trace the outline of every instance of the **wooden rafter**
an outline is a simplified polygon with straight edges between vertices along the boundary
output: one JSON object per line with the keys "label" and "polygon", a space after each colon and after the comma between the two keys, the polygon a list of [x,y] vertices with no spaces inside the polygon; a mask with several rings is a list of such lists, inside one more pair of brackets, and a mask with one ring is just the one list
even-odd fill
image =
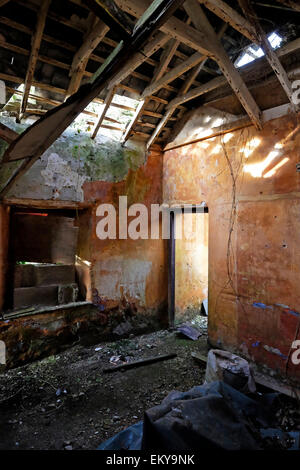
{"label": "wooden rafter", "polygon": [[8,3],[10,0],[0,0],[0,7],[1,7]]}
{"label": "wooden rafter", "polygon": [[10,144],[12,142],[20,135],[13,130],[5,125],[1,123],[0,124],[0,138]]}
{"label": "wooden rafter", "polygon": [[110,106],[114,96],[116,90],[114,88],[112,89],[111,89],[107,96],[105,101],[105,105],[103,110],[96,125],[92,135],[92,139],[94,139],[96,136],[98,132],[98,131],[102,124],[105,118],[105,116]]}
{"label": "wooden rafter", "polygon": [[170,62],[174,55],[176,50],[178,47],[180,43],[180,41],[174,39],[170,39],[166,45],[165,49],[162,53],[161,59],[156,69],[152,78],[152,82],[153,81],[157,80],[159,76],[160,77],[164,75],[170,63]]}
{"label": "wooden rafter", "polygon": [[298,1],[299,0],[276,0],[277,2],[285,5],[299,12],[300,12],[300,5]]}
{"label": "wooden rafter", "polygon": [[132,74],[137,67],[147,60],[147,58],[153,54],[167,43],[170,38],[166,35],[164,33],[158,32],[152,40],[150,40],[142,50],[135,53],[133,55],[128,62],[120,71],[116,76],[109,85],[109,88],[111,88],[122,81],[126,78],[131,74]]}
{"label": "wooden rafter", "polygon": [[154,77],[154,79],[149,86],[145,88],[144,92],[142,94],[142,98],[144,99],[149,96],[157,92],[159,89],[168,84],[190,69],[206,59],[206,57],[201,54],[196,52],[185,61],[180,64],[172,69],[170,71],[160,78]]}
{"label": "wooden rafter", "polygon": [[71,77],[66,96],[67,97],[76,92],[80,86],[82,79],[85,74],[86,67],[89,59],[94,50],[104,37],[109,30],[109,27],[99,19],[92,16],[93,24],[90,31],[88,31],[84,37],[83,43],[73,58],[70,73],[70,77]]}
{"label": "wooden rafter", "polygon": [[42,37],[47,15],[51,0],[44,0],[41,5],[40,9],[37,16],[37,20],[36,29],[34,34],[32,38],[32,47],[28,65],[27,70],[24,87],[24,91],[22,100],[21,104],[20,113],[23,114],[26,110],[27,103],[28,101],[28,97],[34,76],[35,69]]}
{"label": "wooden rafter", "polygon": [[245,15],[255,28],[257,33],[256,36],[256,43],[258,43],[264,52],[267,59],[278,79],[288,98],[290,102],[294,105],[293,96],[293,89],[287,74],[280,61],[277,54],[276,54],[267,38],[265,33],[253,8],[249,1],[250,0],[239,0],[239,3]]}
{"label": "wooden rafter", "polygon": [[[162,76],[168,67],[172,59],[179,44],[179,41],[173,39],[169,41],[168,45],[162,53],[160,60],[160,62],[155,71],[152,79],[151,84],[154,82],[159,81]],[[135,126],[139,121],[142,114],[147,114],[145,109],[151,98],[152,93],[149,93],[145,99],[140,103],[132,120],[129,124],[124,134],[123,139],[124,143],[129,139]]]}
{"label": "wooden rafter", "polygon": [[[188,46],[206,55],[211,56],[212,52],[209,41],[207,39],[204,34],[175,17],[173,16],[159,28],[160,30],[171,37],[179,40]],[[141,17],[152,2],[148,0],[116,0],[116,2],[123,10],[137,18]]]}
{"label": "wooden rafter", "polygon": [[187,0],[184,5],[185,9],[195,26],[208,38],[212,48],[214,49],[214,58],[218,64],[224,75],[247,113],[257,129],[262,129],[261,118],[261,112],[254,99],[245,84],[242,78],[228,56],[212,27],[208,21],[200,5],[197,0]]}
{"label": "wooden rafter", "polygon": [[44,152],[61,134],[99,93],[106,88],[109,81],[120,69],[137,47],[142,47],[156,30],[160,28],[163,23],[167,21],[178,7],[181,6],[184,0],[161,0],[155,2],[144,21],[140,22],[126,46],[121,42],[119,46],[95,75],[93,80],[83,88],[73,95],[63,104],[49,111],[36,122],[22,133],[9,147],[5,153],[6,157],[9,161],[29,159],[30,163],[34,163]]}
{"label": "wooden rafter", "polygon": [[128,40],[131,34],[132,34],[134,25],[131,20],[126,13],[115,4],[114,0],[85,0],[85,1],[89,7],[98,17],[100,19],[117,33],[120,39]]}
{"label": "wooden rafter", "polygon": [[246,37],[251,41],[255,41],[256,37],[256,31],[252,24],[245,18],[232,8],[228,4],[221,0],[200,0],[200,3],[204,4],[206,7],[218,16],[223,20]]}
{"label": "wooden rafter", "polygon": [[[193,84],[196,78],[202,69],[203,69],[208,58],[206,57],[204,61],[201,62],[191,70],[181,88],[179,92],[178,96],[184,96],[188,91]],[[176,103],[168,109],[163,117],[159,123],[156,127],[150,138],[147,142],[147,148],[149,148],[164,128],[172,116],[176,109],[178,105]],[[222,39],[221,38],[224,34],[227,28],[227,24],[224,24],[218,33],[218,38]]]}

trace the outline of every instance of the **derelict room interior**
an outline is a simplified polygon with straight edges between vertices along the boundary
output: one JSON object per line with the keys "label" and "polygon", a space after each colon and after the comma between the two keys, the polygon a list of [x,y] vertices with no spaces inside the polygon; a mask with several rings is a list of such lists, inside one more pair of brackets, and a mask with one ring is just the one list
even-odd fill
{"label": "derelict room interior", "polygon": [[0,0],[0,450],[126,450],[194,454],[204,449],[251,450],[300,450],[300,143],[300,0]]}

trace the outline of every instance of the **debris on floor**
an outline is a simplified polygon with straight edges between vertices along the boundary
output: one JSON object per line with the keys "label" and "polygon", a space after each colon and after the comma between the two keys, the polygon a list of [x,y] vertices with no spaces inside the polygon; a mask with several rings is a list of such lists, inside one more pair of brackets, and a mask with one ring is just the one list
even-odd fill
{"label": "debris on floor", "polygon": [[185,336],[190,339],[195,341],[203,334],[199,330],[192,326],[188,323],[185,323],[177,327],[177,331],[182,335]]}
{"label": "debris on floor", "polygon": [[243,392],[250,392],[254,393],[256,390],[253,374],[247,361],[239,356],[223,350],[211,349],[208,354],[205,378],[205,383],[210,383],[219,380],[221,380]]}
{"label": "debris on floor", "polygon": [[[174,353],[170,354],[157,356],[139,360],[137,361],[131,361],[129,362],[123,361],[120,359],[116,359],[122,363],[113,367],[107,368],[104,369],[103,372],[106,373],[114,372],[118,370],[122,370],[149,365],[154,363],[163,361],[175,358],[177,355]],[[115,356],[113,357],[119,358],[123,357],[121,356]],[[110,362],[112,362],[111,359]]]}
{"label": "debris on floor", "polygon": [[[187,390],[204,381],[205,366],[196,364],[190,353],[197,352],[207,356],[207,338],[205,333],[195,342],[183,337],[179,338],[175,330],[162,330],[151,333],[89,346],[78,344],[60,353],[17,368],[5,371],[0,377],[0,411],[1,415],[0,438],[0,449],[45,449],[64,450],[68,441],[73,450],[84,449],[96,449],[100,444],[124,429],[141,421],[146,410],[158,404],[173,390]],[[111,374],[103,374],[104,368],[117,367],[110,362],[111,356],[122,356],[132,362],[159,356],[169,355],[171,352],[178,355],[172,359],[146,365],[124,371],[118,370]],[[58,388],[61,393],[56,395]]]}

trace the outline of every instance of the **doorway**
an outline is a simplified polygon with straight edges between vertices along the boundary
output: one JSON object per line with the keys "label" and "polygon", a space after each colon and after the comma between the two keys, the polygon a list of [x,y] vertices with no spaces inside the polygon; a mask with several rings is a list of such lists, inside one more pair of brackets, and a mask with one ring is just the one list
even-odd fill
{"label": "doorway", "polygon": [[207,316],[208,312],[208,261],[209,219],[208,206],[201,207],[194,205],[187,208],[180,207],[173,210],[170,217],[171,229],[171,233],[169,251],[169,323],[173,325],[184,320],[191,320],[201,315]]}

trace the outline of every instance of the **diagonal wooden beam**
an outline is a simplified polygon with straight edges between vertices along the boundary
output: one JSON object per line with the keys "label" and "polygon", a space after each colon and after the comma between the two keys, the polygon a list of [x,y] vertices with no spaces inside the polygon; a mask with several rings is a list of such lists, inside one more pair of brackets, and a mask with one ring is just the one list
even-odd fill
{"label": "diagonal wooden beam", "polygon": [[167,69],[172,58],[173,58],[174,54],[180,43],[180,41],[174,39],[170,39],[167,44],[162,54],[161,59],[156,69],[152,78],[152,80],[157,80],[159,76],[160,77],[163,76]]}
{"label": "diagonal wooden beam", "polygon": [[228,4],[221,0],[199,0],[206,7],[239,32],[246,37],[251,41],[255,41],[256,37],[256,33],[255,29],[251,23],[245,18],[232,8]]}
{"label": "diagonal wooden beam", "polygon": [[[159,64],[156,69],[152,78],[151,83],[157,80],[159,81],[160,78],[168,67],[171,61],[180,42],[173,39],[169,41],[169,47],[166,47],[161,56]],[[122,141],[124,143],[129,139],[135,126],[138,122],[145,109],[145,108],[150,100],[150,93],[139,105],[134,116],[132,120],[125,131]]]}
{"label": "diagonal wooden beam", "polygon": [[223,47],[214,30],[208,21],[200,5],[197,0],[186,0],[184,7],[194,24],[209,39],[211,46],[214,50],[214,57],[227,80],[244,108],[257,129],[262,129],[261,116],[261,112],[253,97],[247,88],[242,78],[237,70],[234,66]]}
{"label": "diagonal wooden beam", "polygon": [[87,59],[102,40],[109,30],[109,27],[99,19],[96,19],[95,24],[85,37],[83,43],[74,56],[71,67],[71,71],[72,73],[83,68],[83,65]]}
{"label": "diagonal wooden beam", "polygon": [[144,48],[137,52],[133,54],[129,61],[127,63],[120,71],[111,81],[108,88],[111,88],[122,81],[130,75],[135,69],[149,58],[153,54],[166,44],[169,41],[170,37],[161,32],[158,32],[153,39],[148,42]]}
{"label": "diagonal wooden beam", "polygon": [[90,9],[96,14],[98,18],[115,31],[119,38],[127,40],[133,32],[134,24],[126,13],[120,8],[116,4],[113,0],[85,0]]}
{"label": "diagonal wooden beam", "polygon": [[[184,43],[188,46],[206,55],[211,56],[212,52],[210,44],[204,34],[196,29],[186,24],[177,18],[173,16],[159,28],[160,30],[166,34]],[[148,0],[116,0],[116,2],[123,10],[137,18],[140,18],[152,2]]]}
{"label": "diagonal wooden beam", "polygon": [[[208,59],[207,56],[204,61],[201,62],[191,70],[181,88],[177,96],[181,96],[186,94],[196,79],[201,70],[205,67],[205,64]],[[159,123],[156,127],[150,138],[147,142],[147,149],[152,145],[155,140],[159,135],[166,125],[167,123],[174,113],[177,107],[176,103],[174,106],[167,110],[165,114]],[[226,22],[221,28],[217,35],[219,39],[223,36],[227,28]]]}
{"label": "diagonal wooden beam", "polygon": [[0,7],[1,7],[8,3],[10,0],[0,0]]}
{"label": "diagonal wooden beam", "polygon": [[156,78],[149,86],[145,88],[144,92],[142,94],[142,98],[144,99],[158,91],[161,88],[177,78],[201,62],[205,61],[207,57],[200,54],[201,53],[196,52],[186,60],[177,66],[172,69],[162,77],[160,79]]}
{"label": "diagonal wooden beam", "polygon": [[20,110],[20,114],[23,114],[26,110],[27,103],[28,101],[28,97],[33,79],[40,46],[44,29],[46,18],[51,1],[52,0],[44,0],[41,4],[40,10],[37,15],[37,20],[36,29],[34,34],[32,38],[32,47],[28,65],[27,70],[24,87],[24,91]]}
{"label": "diagonal wooden beam", "polygon": [[[160,62],[155,72],[151,82],[151,84],[153,80],[159,80],[159,79],[167,68],[174,55],[179,43],[177,40],[171,40],[169,46],[163,52],[161,56]],[[145,100],[141,101],[132,120],[129,125],[125,131],[122,142],[125,143],[131,135],[132,131],[139,120],[141,116],[145,110],[145,108],[150,100],[149,95]]]}
{"label": "diagonal wooden beam", "polygon": [[66,98],[71,95],[77,91],[81,84],[82,79],[85,74],[86,67],[90,56],[109,30],[109,27],[102,22],[93,16],[93,23],[91,30],[85,35],[83,43],[75,55],[74,55],[71,67],[70,74],[69,74],[71,78],[66,95]]}
{"label": "diagonal wooden beam", "polygon": [[245,15],[253,25],[255,28],[257,33],[256,36],[256,43],[258,43],[262,49],[269,63],[276,75],[290,102],[294,105],[293,96],[293,91],[291,83],[288,77],[287,73],[283,67],[276,53],[273,49],[260,23],[255,11],[249,1],[250,0],[239,0],[240,7],[241,7]]}
{"label": "diagonal wooden beam", "polygon": [[37,121],[23,132],[15,141],[11,143],[5,153],[6,158],[11,161],[23,159],[28,159],[32,165],[44,152],[62,133],[86,107],[102,90],[106,88],[109,81],[121,68],[131,55],[137,48],[142,47],[155,31],[161,27],[163,23],[167,21],[177,8],[182,5],[184,0],[156,0],[150,12],[145,19],[135,30],[132,36],[124,47],[124,42],[121,42],[107,60],[97,72],[94,76],[90,83],[81,88],[76,94],[71,96],[65,103],[49,111]]}
{"label": "diagonal wooden beam", "polygon": [[299,12],[300,12],[300,5],[298,1],[299,0],[276,0],[277,2],[285,5]]}
{"label": "diagonal wooden beam", "polygon": [[1,123],[0,124],[0,138],[10,144],[12,142],[19,136],[19,134],[7,126]]}
{"label": "diagonal wooden beam", "polygon": [[115,92],[115,88],[111,89],[107,96],[105,100],[105,105],[97,123],[94,130],[92,135],[92,139],[95,139],[96,135],[97,135],[98,131],[102,124],[105,118],[105,116],[110,106],[114,96]]}
{"label": "diagonal wooden beam", "polygon": [[[202,61],[196,66],[191,70],[181,88],[179,91],[178,96],[181,96],[186,94],[196,79],[201,70],[204,69],[206,61],[208,60],[207,56],[204,61]],[[170,118],[171,118],[177,107],[175,103],[174,106],[167,110],[166,114],[162,119],[153,133],[147,143],[147,148],[149,148],[158,136],[165,126]],[[224,23],[217,35],[219,39],[223,36],[227,28],[227,24]]]}

